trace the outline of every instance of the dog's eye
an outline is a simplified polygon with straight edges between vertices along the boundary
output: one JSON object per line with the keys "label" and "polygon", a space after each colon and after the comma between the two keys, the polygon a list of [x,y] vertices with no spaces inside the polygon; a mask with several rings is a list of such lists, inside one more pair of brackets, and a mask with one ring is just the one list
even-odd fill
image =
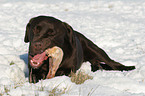
{"label": "dog's eye", "polygon": [[48,29],[47,32],[48,35],[54,35],[55,33],[56,32],[52,29]]}
{"label": "dog's eye", "polygon": [[35,27],[37,28],[37,30],[41,31],[42,27],[40,26]]}
{"label": "dog's eye", "polygon": [[39,33],[42,29],[42,27],[40,26],[36,26],[33,30],[34,34],[35,34]]}

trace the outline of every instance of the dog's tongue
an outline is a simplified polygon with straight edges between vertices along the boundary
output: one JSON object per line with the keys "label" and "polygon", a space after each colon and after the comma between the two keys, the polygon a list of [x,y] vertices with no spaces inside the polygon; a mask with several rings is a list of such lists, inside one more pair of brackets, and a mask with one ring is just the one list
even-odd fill
{"label": "dog's tongue", "polygon": [[36,68],[40,67],[43,63],[44,60],[47,60],[48,56],[47,57],[44,51],[43,53],[35,55],[30,61],[31,66],[35,68]]}

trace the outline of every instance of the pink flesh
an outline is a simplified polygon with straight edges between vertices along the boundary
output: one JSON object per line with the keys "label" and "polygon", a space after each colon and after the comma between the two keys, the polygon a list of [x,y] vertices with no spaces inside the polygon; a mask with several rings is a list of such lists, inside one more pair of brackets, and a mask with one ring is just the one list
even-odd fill
{"label": "pink flesh", "polygon": [[43,53],[39,54],[38,54],[33,57],[32,58],[30,61],[30,65],[35,68],[36,68],[40,67],[43,63],[44,60],[47,60],[48,56],[47,57],[44,51]]}

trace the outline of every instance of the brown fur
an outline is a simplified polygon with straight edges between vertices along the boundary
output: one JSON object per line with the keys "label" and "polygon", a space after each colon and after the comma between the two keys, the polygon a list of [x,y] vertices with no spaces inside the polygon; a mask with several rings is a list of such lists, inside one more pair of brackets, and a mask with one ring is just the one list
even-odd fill
{"label": "brown fur", "polygon": [[49,68],[49,62],[52,61],[48,59],[43,62],[42,66],[36,69],[34,69],[31,65],[30,67],[30,62],[31,58],[38,54],[40,54],[46,50],[46,49],[51,48],[55,46],[57,46],[63,50],[64,54],[63,59],[57,71],[56,72],[56,76],[59,75],[69,75],[71,71],[74,72],[80,68],[82,63],[88,61],[91,63],[91,67],[93,72],[99,69],[110,70],[117,70],[121,71],[125,70],[126,71],[135,69],[135,66],[123,66],[125,65],[118,63],[120,62],[116,62],[109,57],[104,50],[103,50],[96,45],[90,40],[80,33],[74,30],[73,29],[71,26],[66,23],[59,20],[53,17],[45,16],[39,16],[31,19],[27,25],[26,29],[25,42],[30,42],[29,51],[29,81],[32,82],[36,83],[37,82],[41,79],[43,79],[47,78],[47,75],[50,69]]}

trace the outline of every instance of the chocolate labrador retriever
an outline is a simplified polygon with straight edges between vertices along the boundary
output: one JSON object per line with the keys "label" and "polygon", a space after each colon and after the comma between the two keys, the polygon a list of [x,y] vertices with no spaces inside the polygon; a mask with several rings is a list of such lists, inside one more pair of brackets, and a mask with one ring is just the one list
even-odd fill
{"label": "chocolate labrador retriever", "polygon": [[83,62],[89,61],[91,64],[91,69],[93,72],[99,69],[110,70],[117,70],[121,71],[125,70],[126,71],[135,69],[135,66],[125,66],[109,58],[109,57],[104,51],[83,35],[80,33],[74,30],[73,29],[70,25],[57,19],[53,17],[47,16],[37,16],[39,17],[35,17],[30,20],[26,27],[25,40],[24,38],[25,43],[30,42],[29,49],[29,58],[28,56],[29,64],[28,63],[29,71],[29,82],[34,83],[35,83],[42,79],[47,79],[55,77],[53,76],[67,75],[67,76],[72,72],[76,72],[81,66]]}

